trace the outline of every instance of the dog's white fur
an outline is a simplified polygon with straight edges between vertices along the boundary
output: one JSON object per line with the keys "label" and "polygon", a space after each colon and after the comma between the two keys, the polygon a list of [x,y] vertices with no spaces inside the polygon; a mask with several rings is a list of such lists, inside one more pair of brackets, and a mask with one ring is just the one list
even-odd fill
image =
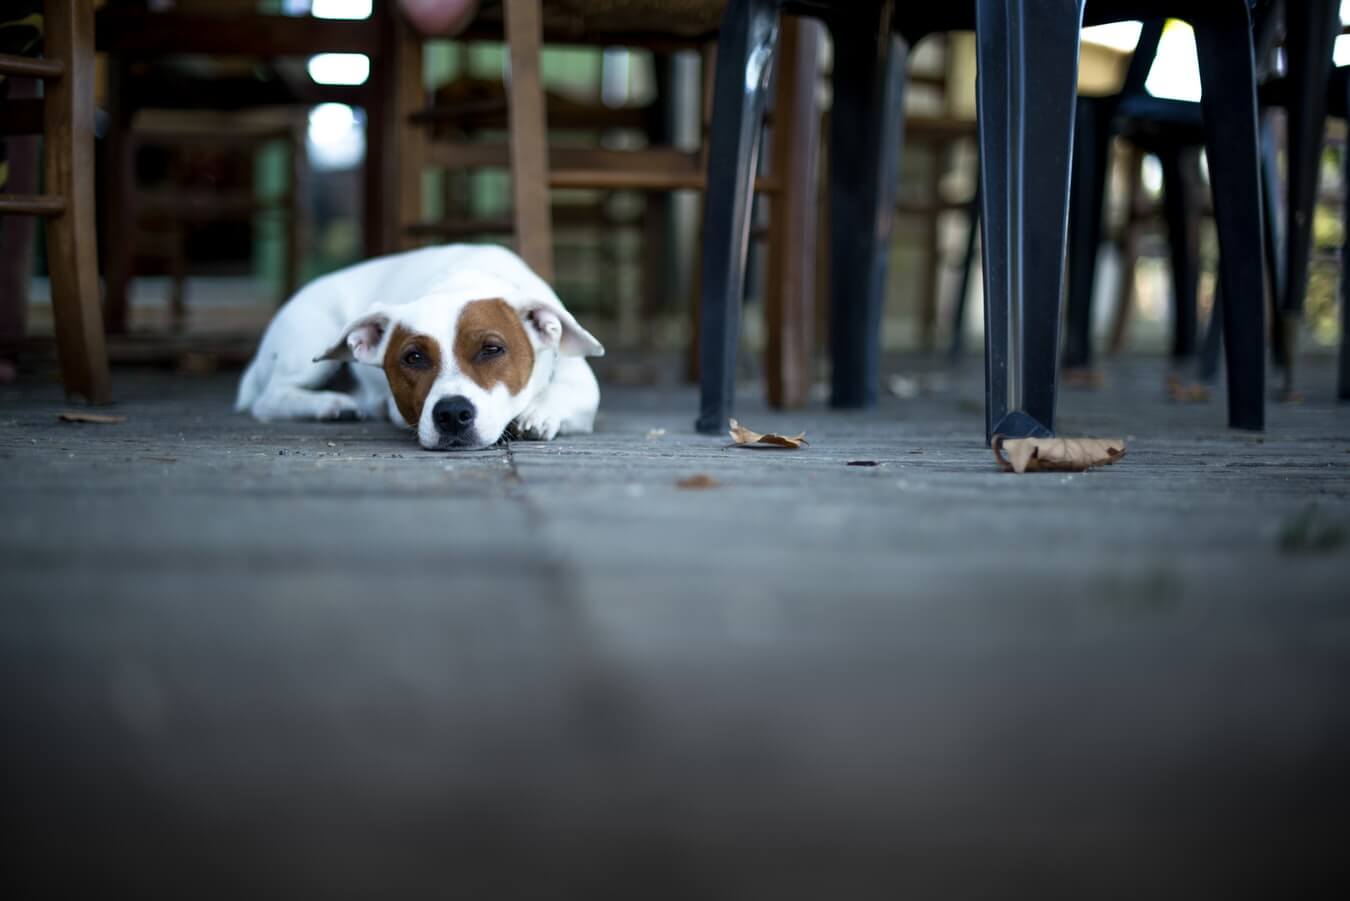
{"label": "dog's white fur", "polygon": [[[513,252],[497,246],[460,244],[428,248],[373,259],[320,278],[301,289],[277,313],[265,333],[256,356],[241,379],[235,408],[260,420],[296,419],[387,418],[417,430],[420,445],[429,449],[445,446],[431,415],[436,399],[466,396],[476,406],[477,445],[494,444],[513,421],[517,437],[549,440],[560,434],[591,432],[599,401],[599,386],[583,356],[602,356],[604,347],[570,315],[552,289]],[[514,395],[501,383],[486,391],[458,369],[452,350],[460,311],[470,301],[503,298],[519,315],[534,349],[534,367],[526,388]],[[442,349],[442,365],[416,423],[405,423],[393,399],[382,364],[387,342],[397,326],[434,338]],[[367,365],[352,365],[357,384],[353,394],[322,390],[346,361]]]}

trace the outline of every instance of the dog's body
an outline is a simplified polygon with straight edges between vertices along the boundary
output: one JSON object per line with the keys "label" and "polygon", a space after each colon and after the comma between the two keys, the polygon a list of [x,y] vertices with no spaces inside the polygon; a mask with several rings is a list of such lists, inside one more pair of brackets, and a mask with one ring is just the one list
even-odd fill
{"label": "dog's body", "polygon": [[[261,420],[294,419],[388,418],[417,430],[419,442],[429,450],[494,444],[513,422],[516,437],[549,440],[559,434],[590,432],[598,406],[599,386],[583,356],[604,354],[601,345],[568,313],[552,289],[512,252],[496,246],[448,245],[377,258],[322,277],[300,290],[275,316],[239,386],[236,408]],[[324,389],[346,362],[365,364],[351,366],[357,388],[350,394]]]}

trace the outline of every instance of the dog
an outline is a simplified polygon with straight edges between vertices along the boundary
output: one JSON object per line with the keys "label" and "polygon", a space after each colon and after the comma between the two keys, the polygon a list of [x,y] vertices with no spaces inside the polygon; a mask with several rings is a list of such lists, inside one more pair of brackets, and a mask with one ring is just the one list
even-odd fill
{"label": "dog", "polygon": [[[283,420],[387,419],[416,430],[420,446],[430,450],[469,449],[495,445],[506,434],[519,439],[550,440],[559,435],[591,433],[599,403],[599,386],[585,356],[603,356],[603,346],[568,312],[553,290],[513,252],[496,246],[458,244],[426,248],[373,259],[319,278],[298,291],[275,315],[239,385],[235,409],[262,421]],[[348,363],[356,385],[351,393],[330,389],[335,378]]]}

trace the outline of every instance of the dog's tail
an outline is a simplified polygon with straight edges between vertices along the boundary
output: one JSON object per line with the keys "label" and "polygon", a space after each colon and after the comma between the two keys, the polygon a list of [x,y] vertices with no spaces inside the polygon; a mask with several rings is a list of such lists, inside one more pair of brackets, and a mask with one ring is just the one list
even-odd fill
{"label": "dog's tail", "polygon": [[235,404],[235,411],[239,413],[248,412],[260,396],[267,380],[268,373],[263,372],[263,362],[262,355],[258,354],[251,362],[243,374],[240,381]]}

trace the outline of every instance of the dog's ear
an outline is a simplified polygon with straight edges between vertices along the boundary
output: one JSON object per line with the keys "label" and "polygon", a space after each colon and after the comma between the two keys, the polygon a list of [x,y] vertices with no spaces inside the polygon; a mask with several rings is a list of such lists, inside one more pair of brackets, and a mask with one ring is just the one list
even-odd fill
{"label": "dog's ear", "polygon": [[336,343],[327,350],[314,358],[314,362],[329,360],[348,362],[353,361],[370,365],[380,365],[382,361],[383,344],[389,330],[390,317],[386,312],[376,311],[363,316],[348,325]]}
{"label": "dog's ear", "polygon": [[605,352],[600,342],[580,325],[572,315],[559,304],[540,302],[527,305],[524,316],[528,326],[533,328],[544,343],[555,348],[564,356],[603,356]]}

